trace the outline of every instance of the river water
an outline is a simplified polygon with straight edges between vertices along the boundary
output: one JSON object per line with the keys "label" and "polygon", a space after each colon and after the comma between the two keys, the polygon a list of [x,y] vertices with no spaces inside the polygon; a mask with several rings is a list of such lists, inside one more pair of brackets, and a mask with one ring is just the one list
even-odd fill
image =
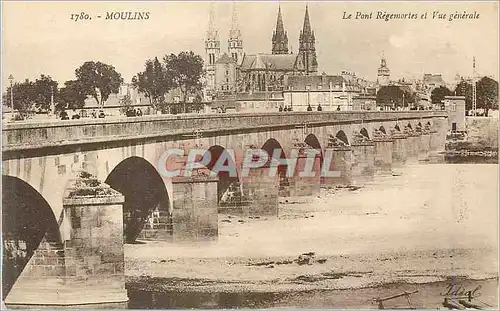
{"label": "river water", "polygon": [[[411,305],[418,308],[439,308],[448,286],[458,284],[469,291],[481,285],[481,300],[492,307],[498,302],[498,164],[418,164],[396,169],[397,176],[377,176],[374,181],[355,191],[344,189],[324,190],[319,197],[282,200],[279,218],[242,219],[219,215],[219,242],[209,244],[175,245],[164,242],[153,242],[142,245],[127,245],[125,250],[130,308],[245,308],[293,307],[312,308],[378,308],[373,298],[394,295],[404,291],[419,290],[411,298]],[[315,257],[312,263],[304,266],[293,263],[297,256],[312,251]],[[387,308],[408,307],[408,301],[403,297],[386,302]]]}

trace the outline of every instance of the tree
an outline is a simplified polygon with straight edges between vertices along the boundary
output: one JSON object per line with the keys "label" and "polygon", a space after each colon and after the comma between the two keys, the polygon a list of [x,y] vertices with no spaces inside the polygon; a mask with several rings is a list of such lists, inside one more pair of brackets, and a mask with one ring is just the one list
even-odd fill
{"label": "tree", "polygon": [[165,95],[173,86],[173,82],[166,76],[166,70],[155,56],[155,60],[147,60],[145,66],[145,70],[137,74],[132,80],[132,84],[137,87],[139,91],[144,93],[149,100],[154,109],[159,110],[164,103]]}
{"label": "tree", "polygon": [[[123,81],[123,79],[113,66],[100,62],[88,61],[74,71],[85,95],[91,95],[97,102],[101,107],[108,98],[111,93],[118,93],[120,85]],[[97,95],[99,91],[100,97]]]}
{"label": "tree", "polygon": [[202,58],[191,51],[189,52],[181,52],[177,55],[173,54],[167,55],[163,58],[165,65],[166,75],[172,82],[173,86],[178,87],[182,96],[183,108],[184,114],[186,111],[186,102],[188,94],[193,94],[202,88],[201,80],[204,74]]}
{"label": "tree", "polygon": [[12,93],[14,101],[14,105],[13,109],[17,110],[24,118],[29,110],[42,110],[46,111],[50,109],[51,99],[52,93],[56,98],[58,93],[57,82],[50,77],[42,74],[35,82],[30,81],[27,79],[23,82],[15,83],[12,87],[8,86],[6,93],[3,94],[3,100],[10,108],[11,104],[11,100],[10,96],[12,88]]}
{"label": "tree", "polygon": [[449,96],[453,94],[452,93],[447,87],[443,86],[440,86],[436,88],[431,92],[431,100],[432,104],[441,104],[445,96]]}
{"label": "tree", "polygon": [[[485,109],[487,114],[489,109],[498,109],[498,82],[488,77],[484,77],[476,82],[476,92],[477,108],[481,108]],[[456,95],[462,96],[466,96],[466,109],[468,110],[472,109],[472,83],[469,81],[463,80],[456,86],[455,91]]]}
{"label": "tree", "polygon": [[50,110],[51,100],[52,102],[52,95],[55,99],[58,95],[58,83],[51,78],[50,76],[46,76],[42,74],[39,79],[36,79],[33,86],[35,92],[34,96],[35,106],[38,110],[46,110],[44,111]]}
{"label": "tree", "polygon": [[415,93],[405,90],[404,90],[399,86],[391,85],[389,86],[382,86],[377,93],[377,97],[376,100],[377,104],[381,105],[397,107],[404,107],[410,104],[415,102]]}
{"label": "tree", "polygon": [[130,94],[128,93],[121,99],[120,100],[120,112],[123,114],[127,114],[127,111],[131,108],[132,104],[132,100]]}
{"label": "tree", "polygon": [[498,109],[498,82],[486,76],[482,78],[477,82],[476,90],[477,92],[477,102],[478,108],[484,108],[487,116],[487,114],[489,109]]}
{"label": "tree", "polygon": [[80,81],[76,80],[70,80],[65,82],[65,86],[59,90],[58,103],[56,106],[56,110],[59,111],[65,108],[70,109],[78,109],[84,107],[87,96],[85,92],[84,88]]}
{"label": "tree", "polygon": [[[23,82],[17,82],[11,86],[8,87],[6,92],[3,95],[3,102],[7,104],[7,106],[14,108],[12,109],[18,111],[22,119],[23,119],[27,116],[28,112],[32,110],[35,104],[36,95],[35,84],[27,79]],[[13,107],[11,101],[11,93],[12,91]]]}
{"label": "tree", "polygon": [[455,90],[455,94],[458,96],[465,96],[466,111],[467,110],[471,110],[472,108],[472,84],[464,80],[463,80],[456,86]]}

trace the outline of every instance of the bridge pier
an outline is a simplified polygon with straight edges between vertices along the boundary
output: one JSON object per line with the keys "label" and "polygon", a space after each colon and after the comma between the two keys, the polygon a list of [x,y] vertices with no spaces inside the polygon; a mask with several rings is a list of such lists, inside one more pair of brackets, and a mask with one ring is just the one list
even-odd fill
{"label": "bridge pier", "polygon": [[373,139],[375,146],[375,161],[374,159],[375,169],[376,173],[384,175],[389,175],[392,171],[392,156],[393,144],[392,140],[388,135],[384,133],[379,130],[375,130]]}
{"label": "bridge pier", "polygon": [[353,158],[352,175],[353,181],[357,184],[362,184],[373,180],[375,169],[375,154],[374,156],[375,149],[375,145],[373,141],[365,137],[361,139],[354,139],[354,141],[351,145],[353,152]]}
{"label": "bridge pier", "polygon": [[218,239],[218,211],[217,184],[218,180],[217,176],[212,175],[207,168],[193,169],[191,176],[187,177],[182,170],[180,175],[172,179],[173,190],[172,233],[172,238],[173,242],[185,242],[212,241]]}
{"label": "bridge pier", "polygon": [[277,216],[279,200],[278,196],[279,192],[279,186],[280,178],[278,174],[269,174],[270,166],[270,162],[275,160],[271,159],[267,164],[262,167],[256,168],[249,168],[244,166],[243,170],[248,169],[248,173],[247,176],[242,176],[242,180],[241,184],[242,188],[242,193],[243,200],[241,210],[241,214],[245,215],[268,216]]}
{"label": "bridge pier", "polygon": [[348,186],[352,184],[352,167],[353,155],[352,150],[350,146],[330,146],[325,149],[325,154],[331,154],[331,163],[324,162],[323,165],[327,166],[330,172],[338,172],[338,176],[333,177],[327,176],[322,177],[322,183],[326,186]]}
{"label": "bridge pier", "polygon": [[395,167],[400,167],[406,163],[408,155],[408,141],[406,135],[399,131],[393,131],[391,136],[393,141],[392,148],[392,165]]}
{"label": "bridge pier", "polygon": [[296,159],[296,164],[293,176],[288,177],[290,184],[288,187],[288,193],[290,197],[299,196],[312,196],[320,194],[321,180],[321,160],[320,155],[315,155],[315,149],[304,143],[293,146],[299,152],[295,154],[292,152],[290,160],[295,161]]}
{"label": "bridge pier", "polygon": [[430,149],[430,134],[431,133],[423,131],[420,137],[419,146],[419,153],[418,160],[421,161],[429,161]]}
{"label": "bridge pier", "polygon": [[418,161],[419,147],[419,136],[411,128],[407,127],[405,127],[405,131],[404,132],[407,138],[406,137],[407,143],[407,163],[414,163]]}
{"label": "bridge pier", "polygon": [[41,243],[17,280],[6,299],[6,305],[11,306],[27,307],[31,305],[56,306],[69,306],[82,304],[99,306],[104,305],[110,305],[114,307],[126,307],[128,299],[125,287],[123,233],[123,208],[124,198],[121,194],[104,184],[100,184],[89,173],[81,172],[78,176],[66,190],[63,201],[64,213],[63,223],[67,224],[68,238],[59,245],[45,241]]}
{"label": "bridge pier", "polygon": [[439,153],[445,151],[447,128],[448,124],[446,119],[442,118],[438,118],[433,121],[434,124],[431,130],[430,135],[431,135],[430,140],[430,148],[431,150],[429,160],[432,162],[436,162],[440,163],[440,162],[444,161],[444,155]]}

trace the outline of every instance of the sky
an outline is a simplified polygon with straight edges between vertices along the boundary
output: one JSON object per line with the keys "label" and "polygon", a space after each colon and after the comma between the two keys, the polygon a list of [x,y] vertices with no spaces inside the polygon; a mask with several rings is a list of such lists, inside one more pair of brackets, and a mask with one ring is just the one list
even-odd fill
{"label": "sky", "polygon": [[[2,86],[9,84],[7,77],[12,74],[15,80],[34,79],[41,74],[49,75],[60,83],[75,78],[74,70],[88,60],[100,61],[113,65],[127,83],[138,72],[143,71],[145,61],[156,56],[161,58],[166,54],[189,50],[204,56],[204,40],[209,22],[210,2],[17,2],[2,2]],[[392,79],[403,78],[421,78],[424,73],[441,73],[448,82],[452,82],[456,74],[467,76],[472,75],[472,57],[476,58],[477,70],[480,75],[492,76],[498,80],[498,18],[499,10],[497,2],[339,2],[309,2],[308,3],[311,24],[316,36],[316,50],[320,73],[338,74],[345,69],[369,80],[375,80],[381,56],[385,55]],[[245,53],[270,53],[272,32],[276,24],[278,5],[281,7],[285,29],[293,52],[297,53],[299,32],[302,27],[306,3],[301,1],[285,2],[237,2],[236,7]],[[222,52],[227,52],[227,40],[231,22],[233,1],[213,2]],[[106,12],[130,12],[149,12],[149,20],[105,20]],[[397,20],[385,21],[374,18],[378,11],[390,13],[415,13],[420,17],[416,20]],[[431,18],[435,11],[447,14],[468,12],[480,14],[478,19],[438,20]],[[372,19],[343,19],[344,13],[355,16],[356,12],[373,13]],[[73,21],[70,14],[88,13],[92,20]],[[419,19],[427,12],[427,19]]]}

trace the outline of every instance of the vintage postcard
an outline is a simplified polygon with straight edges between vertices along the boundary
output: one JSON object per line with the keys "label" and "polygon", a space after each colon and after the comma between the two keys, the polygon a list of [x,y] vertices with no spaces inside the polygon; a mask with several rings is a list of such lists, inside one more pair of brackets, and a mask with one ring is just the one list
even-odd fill
{"label": "vintage postcard", "polygon": [[360,309],[498,309],[498,203],[499,1],[414,2],[340,1],[134,1],[2,1],[2,288],[2,308],[195,309],[285,308]]}

